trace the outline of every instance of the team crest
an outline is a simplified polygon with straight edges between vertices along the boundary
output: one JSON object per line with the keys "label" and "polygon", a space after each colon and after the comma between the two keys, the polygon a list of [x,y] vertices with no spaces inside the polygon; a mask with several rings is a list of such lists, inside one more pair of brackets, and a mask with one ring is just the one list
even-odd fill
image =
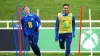
{"label": "team crest", "polygon": [[31,20],[34,20],[34,18],[31,18]]}

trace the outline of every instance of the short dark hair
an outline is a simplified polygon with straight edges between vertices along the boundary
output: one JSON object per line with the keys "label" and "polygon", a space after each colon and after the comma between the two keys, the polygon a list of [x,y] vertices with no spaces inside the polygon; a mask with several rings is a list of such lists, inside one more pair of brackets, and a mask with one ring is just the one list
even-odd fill
{"label": "short dark hair", "polygon": [[23,6],[23,8],[28,7],[28,5],[24,5],[26,6]]}
{"label": "short dark hair", "polygon": [[69,8],[69,4],[63,4],[63,8],[64,6],[68,6]]}

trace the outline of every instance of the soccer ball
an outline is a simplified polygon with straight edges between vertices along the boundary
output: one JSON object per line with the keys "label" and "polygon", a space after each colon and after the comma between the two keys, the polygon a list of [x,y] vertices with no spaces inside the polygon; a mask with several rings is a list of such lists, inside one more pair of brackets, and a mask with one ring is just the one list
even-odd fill
{"label": "soccer ball", "polygon": [[[91,50],[89,49],[91,49],[95,48],[98,43],[98,38],[97,34],[92,32],[93,31],[89,32],[91,31],[87,31],[83,33],[82,32],[81,39],[81,44],[83,48]],[[91,36],[90,38],[90,34],[91,32]]]}

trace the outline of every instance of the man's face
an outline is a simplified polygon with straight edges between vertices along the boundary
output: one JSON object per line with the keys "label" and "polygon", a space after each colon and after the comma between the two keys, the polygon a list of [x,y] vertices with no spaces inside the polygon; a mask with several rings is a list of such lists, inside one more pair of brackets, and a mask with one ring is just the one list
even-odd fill
{"label": "man's face", "polygon": [[69,6],[64,6],[63,9],[65,13],[68,13],[69,11]]}
{"label": "man's face", "polygon": [[30,13],[29,9],[30,11],[29,7],[24,7],[24,11],[27,15],[28,14]]}

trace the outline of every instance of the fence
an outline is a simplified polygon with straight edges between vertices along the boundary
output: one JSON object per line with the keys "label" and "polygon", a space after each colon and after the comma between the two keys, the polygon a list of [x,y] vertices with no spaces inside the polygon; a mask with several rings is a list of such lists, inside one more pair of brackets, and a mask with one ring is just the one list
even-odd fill
{"label": "fence", "polygon": [[[12,21],[11,20],[8,20],[4,21],[0,21],[0,25],[2,23],[4,23],[6,24],[6,28],[5,26],[4,29],[9,29],[10,27],[9,26],[11,22],[12,24]],[[42,23],[55,23],[55,20],[41,20]],[[90,21],[94,23],[96,22],[97,23],[98,22],[99,24],[100,20],[92,20]],[[82,20],[82,23],[85,23],[90,22],[89,20]],[[81,21],[79,20],[74,21],[77,23],[78,23]],[[18,21],[13,21],[16,23]],[[2,28],[4,27],[0,27],[1,28]],[[49,28],[51,27],[46,27]],[[41,26],[42,28],[42,25]]]}

